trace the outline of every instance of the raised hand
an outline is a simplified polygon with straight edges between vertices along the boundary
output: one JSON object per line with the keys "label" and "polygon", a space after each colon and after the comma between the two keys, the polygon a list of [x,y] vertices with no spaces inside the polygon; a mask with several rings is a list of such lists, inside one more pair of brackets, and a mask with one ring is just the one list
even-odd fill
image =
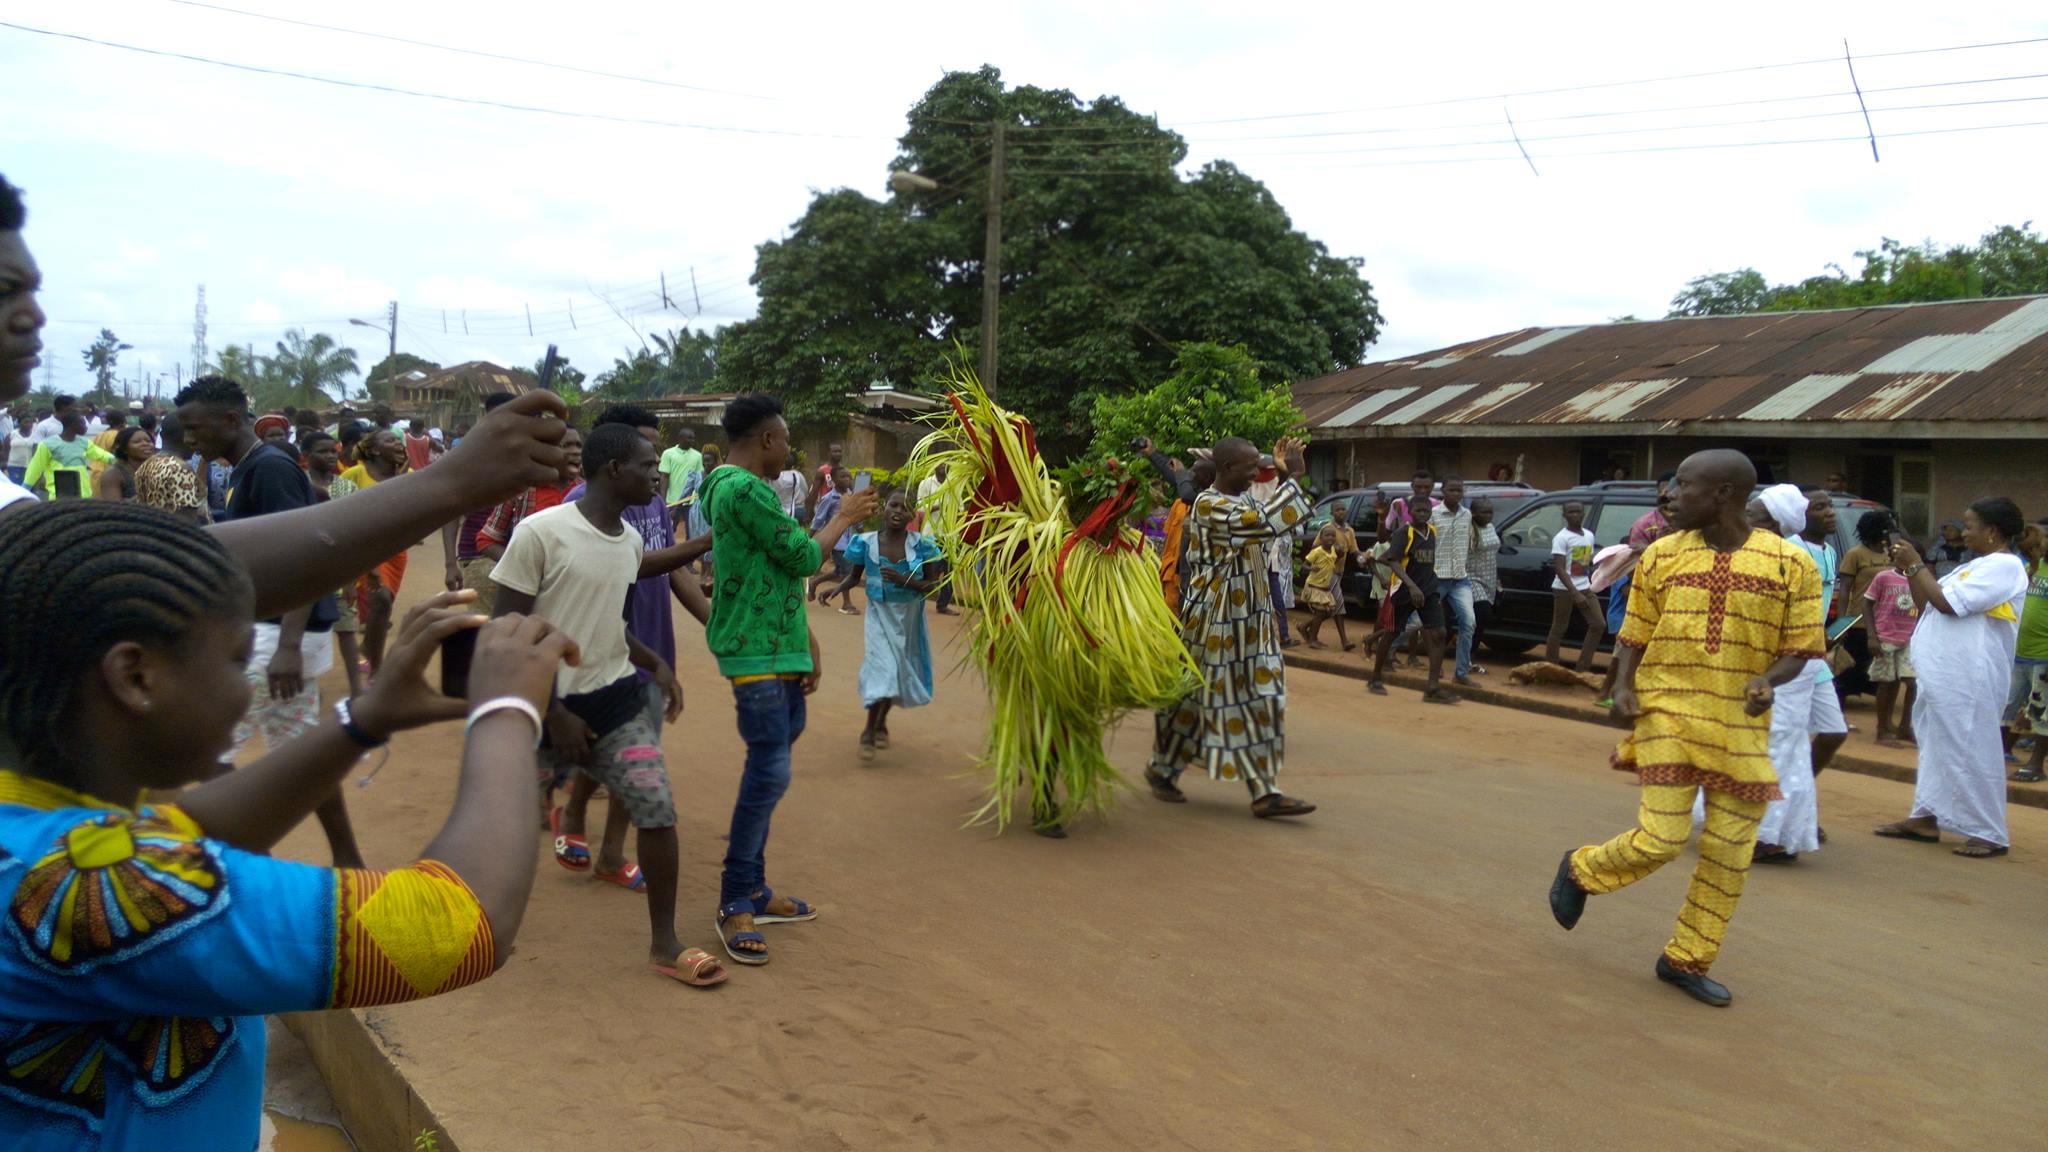
{"label": "raised hand", "polygon": [[471,698],[480,701],[508,695],[522,697],[544,713],[552,696],[556,672],[564,662],[573,666],[580,662],[580,651],[575,643],[540,617],[508,614],[492,619],[480,629],[468,683]]}
{"label": "raised hand", "polygon": [[878,504],[878,494],[874,487],[849,493],[842,497],[838,514],[839,518],[855,524],[867,521],[874,513]]}
{"label": "raised hand", "polygon": [[566,428],[567,407],[553,392],[537,391],[525,393],[484,416],[466,436],[439,460],[432,471],[419,474],[454,485],[464,507],[478,509],[496,505],[534,486],[564,481],[565,454],[558,445]]}
{"label": "raised hand", "polygon": [[428,684],[424,670],[442,641],[459,630],[483,626],[486,618],[474,613],[469,604],[477,598],[475,591],[443,592],[408,612],[393,640],[381,669],[354,708],[354,716],[367,733],[380,737],[465,714],[467,702],[443,696]]}

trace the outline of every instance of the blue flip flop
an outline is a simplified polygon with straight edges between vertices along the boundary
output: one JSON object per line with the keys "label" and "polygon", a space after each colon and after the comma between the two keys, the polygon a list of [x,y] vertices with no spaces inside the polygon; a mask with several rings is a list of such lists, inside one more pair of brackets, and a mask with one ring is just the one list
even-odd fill
{"label": "blue flip flop", "polygon": [[767,913],[764,909],[776,898],[772,889],[764,888],[761,893],[750,902],[760,910],[755,912],[754,921],[757,925],[768,925],[809,921],[817,918],[818,910],[800,899],[788,898],[797,908],[796,913],[789,915],[779,915]]}
{"label": "blue flip flop", "polygon": [[752,931],[737,932],[728,936],[724,928],[725,922],[733,916],[744,914],[755,914],[754,904],[748,900],[738,900],[721,907],[716,916],[716,924],[722,944],[732,960],[740,964],[757,966],[769,964],[770,958],[768,952],[737,949],[733,945],[743,943],[759,943],[765,948],[767,939],[759,933]]}

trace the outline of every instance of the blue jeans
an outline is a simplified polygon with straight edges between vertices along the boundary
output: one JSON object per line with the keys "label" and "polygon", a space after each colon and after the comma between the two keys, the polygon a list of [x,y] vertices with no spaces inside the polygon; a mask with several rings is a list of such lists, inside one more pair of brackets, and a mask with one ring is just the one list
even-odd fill
{"label": "blue jeans", "polygon": [[1278,624],[1278,631],[1282,642],[1286,643],[1291,639],[1288,610],[1284,606],[1287,589],[1283,582],[1287,577],[1269,570],[1268,577],[1271,607]]}
{"label": "blue jeans", "polygon": [[1471,660],[1476,621],[1473,586],[1469,578],[1440,579],[1439,587],[1450,613],[1455,631],[1455,654],[1454,677],[1467,678],[1471,670]]}
{"label": "blue jeans", "polygon": [[774,810],[791,781],[791,749],[806,727],[806,701],[800,679],[771,679],[733,685],[739,733],[747,748],[745,765],[729,831],[729,843],[721,880],[720,906],[752,897],[765,887],[765,847]]}

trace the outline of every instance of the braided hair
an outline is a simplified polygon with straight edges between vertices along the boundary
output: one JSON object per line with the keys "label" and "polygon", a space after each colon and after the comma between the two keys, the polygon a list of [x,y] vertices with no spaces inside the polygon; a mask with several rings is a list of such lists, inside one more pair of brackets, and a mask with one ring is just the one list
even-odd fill
{"label": "braided hair", "polygon": [[71,709],[83,678],[117,642],[133,641],[175,651],[203,618],[229,610],[252,593],[248,575],[213,536],[163,511],[138,504],[85,500],[39,504],[0,519],[0,615],[8,624],[0,633],[0,737],[22,767],[51,767],[60,762]]}

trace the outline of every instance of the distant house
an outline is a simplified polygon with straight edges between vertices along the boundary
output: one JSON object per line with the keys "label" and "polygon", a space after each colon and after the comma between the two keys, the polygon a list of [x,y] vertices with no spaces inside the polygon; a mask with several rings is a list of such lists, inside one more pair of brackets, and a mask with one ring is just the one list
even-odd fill
{"label": "distant house", "polygon": [[420,416],[431,426],[451,431],[458,423],[472,423],[481,417],[484,397],[499,391],[521,394],[537,386],[537,379],[523,370],[507,369],[486,361],[473,361],[438,370],[413,370],[392,379],[391,402],[394,411],[405,417]]}
{"label": "distant house", "polygon": [[1909,532],[1922,537],[1980,495],[2011,495],[2031,519],[2048,515],[2048,455],[2040,450],[2048,428],[2048,296],[1846,309],[1523,329],[1414,357],[1370,363],[1297,384],[1293,391],[1311,427],[1310,471],[1321,485],[1342,487],[1405,478],[1419,466],[1474,478],[1515,476],[1543,488],[1559,488],[1623,473],[1630,478],[1651,478],[1699,447],[1740,448],[1776,478],[1814,486],[1841,472],[1850,491],[1894,506]]}
{"label": "distant house", "polygon": [[[878,383],[859,393],[848,394],[850,408],[845,429],[799,434],[793,445],[813,468],[825,459],[830,443],[839,442],[845,449],[845,460],[857,468],[877,468],[893,471],[906,464],[911,450],[932,428],[915,418],[939,407],[940,399]],[[668,423],[689,426],[697,431],[699,443],[724,442],[721,423],[727,404],[740,393],[725,392],[674,396],[638,401]]]}

